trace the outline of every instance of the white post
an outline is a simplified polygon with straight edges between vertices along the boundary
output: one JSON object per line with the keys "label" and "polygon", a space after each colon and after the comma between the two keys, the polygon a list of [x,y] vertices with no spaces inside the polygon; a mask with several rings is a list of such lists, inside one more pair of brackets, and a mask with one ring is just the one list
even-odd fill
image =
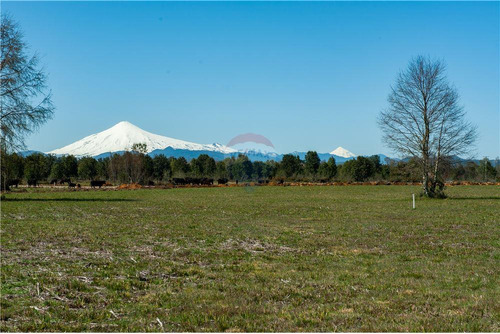
{"label": "white post", "polygon": [[412,194],[413,204],[413,209],[415,209],[415,194]]}

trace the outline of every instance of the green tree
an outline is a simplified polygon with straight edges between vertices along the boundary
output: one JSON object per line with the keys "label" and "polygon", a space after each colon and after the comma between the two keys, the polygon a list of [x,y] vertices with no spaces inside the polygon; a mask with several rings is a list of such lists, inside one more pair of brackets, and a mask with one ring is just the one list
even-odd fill
{"label": "green tree", "polygon": [[217,179],[228,178],[229,178],[229,175],[227,170],[226,161],[222,160],[224,161],[217,161],[216,164],[216,169],[215,176]]}
{"label": "green tree", "polygon": [[154,163],[153,158],[146,154],[143,154],[142,157],[143,161],[144,175],[144,179],[145,181],[149,181],[153,178],[154,172]]}
{"label": "green tree", "polygon": [[242,161],[242,168],[244,176],[244,180],[249,180],[252,178],[253,170],[253,165],[251,161],[247,159]]}
{"label": "green tree", "polygon": [[201,177],[205,177],[210,178],[214,176],[216,169],[216,164],[214,159],[206,154],[201,154],[198,158],[192,159],[191,162],[191,171],[194,176]]}
{"label": "green tree", "polygon": [[248,180],[252,178],[253,170],[253,165],[246,155],[240,154],[235,160],[230,162],[231,170],[231,175],[234,180],[243,181]]}
{"label": "green tree", "polygon": [[35,153],[28,156],[25,160],[24,173],[25,177],[28,182],[38,181],[42,180],[44,174],[45,156],[39,153]]}
{"label": "green tree", "polygon": [[381,166],[382,166],[380,161],[380,157],[377,155],[373,155],[368,158],[373,164],[374,169],[373,174],[381,173]]}
{"label": "green tree", "polygon": [[232,164],[231,173],[232,177],[234,180],[241,181],[246,180],[246,174],[245,174],[242,161],[236,161]]}
{"label": "green tree", "polygon": [[203,169],[203,176],[208,178],[212,178],[214,176],[216,169],[216,164],[215,160],[211,157],[205,154],[203,154],[198,157],[199,158],[197,159],[201,161]]}
{"label": "green tree", "polygon": [[281,163],[280,164],[280,169],[283,173],[286,178],[296,177],[301,171],[302,167],[301,161],[299,157],[291,154],[285,154],[282,159]]}
{"label": "green tree", "polygon": [[391,161],[388,167],[390,172],[389,175],[389,180],[397,182],[418,182],[421,178],[420,162],[419,162],[418,158],[411,158],[407,161]]}
{"label": "green tree", "polygon": [[306,173],[310,176],[315,177],[318,172],[319,167],[321,161],[317,152],[313,151],[309,151],[306,153],[305,160],[305,169]]}
{"label": "green tree", "polygon": [[233,165],[235,164],[236,160],[234,156],[233,156],[223,160],[226,167],[226,171],[227,177],[229,180],[235,180],[236,178],[234,177],[233,170]]}
{"label": "green tree", "polygon": [[270,161],[266,161],[264,165],[262,174],[263,178],[272,179],[276,174],[278,166],[278,164],[276,161],[268,160]]}
{"label": "green tree", "polygon": [[43,155],[42,162],[42,179],[46,179],[50,177],[52,166],[58,159],[55,155]]}
{"label": "green tree", "polygon": [[80,179],[87,180],[94,180],[97,175],[97,161],[92,157],[83,157],[85,158],[81,158],[78,162],[78,175]]}
{"label": "green tree", "polygon": [[202,161],[201,161],[196,158],[195,158],[190,161],[190,166],[191,174],[195,177],[202,177],[203,175],[203,166]]}
{"label": "green tree", "polygon": [[78,173],[78,160],[72,155],[66,155],[61,158],[61,163],[63,167],[63,174],[65,178],[77,177]]}
{"label": "green tree", "polygon": [[355,181],[364,181],[369,178],[375,175],[375,167],[374,162],[370,159],[359,155],[356,159],[346,161],[342,166],[342,172],[344,176]]}
{"label": "green tree", "polygon": [[474,181],[479,179],[478,174],[478,165],[472,161],[468,161],[465,165],[465,167],[464,167],[466,172],[465,177],[466,180],[469,180]]}
{"label": "green tree", "polygon": [[180,157],[178,158],[173,158],[171,162],[172,176],[175,177],[184,177],[189,173],[190,169],[190,167],[187,161],[184,157]]}
{"label": "green tree", "polygon": [[97,176],[100,180],[101,179],[107,180],[109,177],[109,164],[110,158],[108,157],[104,157],[106,158],[101,158],[97,160],[96,165]]}
{"label": "green tree", "polygon": [[264,176],[265,166],[266,166],[265,162],[260,161],[256,161],[254,162],[253,163],[253,171],[252,178],[256,180],[262,179]]}
{"label": "green tree", "polygon": [[335,176],[337,173],[337,168],[335,159],[331,156],[328,161],[320,164],[318,171],[319,176],[324,179],[328,180],[332,180]]}
{"label": "green tree", "polygon": [[452,179],[456,181],[464,180],[466,173],[466,171],[463,165],[463,164],[460,163],[453,169],[452,174]]}
{"label": "green tree", "polygon": [[22,180],[24,173],[24,158],[16,153],[10,154],[3,151],[0,153],[1,163],[0,161],[1,173],[1,189],[9,190],[9,183],[14,180]]}
{"label": "green tree", "polygon": [[231,178],[238,181],[241,181],[245,179],[245,173],[243,167],[242,161],[240,160],[236,160],[232,162],[231,161],[230,167],[231,165]]}
{"label": "green tree", "polygon": [[63,178],[64,176],[64,168],[61,162],[61,161],[57,160],[59,161],[55,161],[52,165],[50,176],[51,179],[55,179],[58,180]]}
{"label": "green tree", "polygon": [[496,170],[492,165],[488,158],[485,158],[480,161],[480,163],[478,167],[478,173],[483,181],[495,180],[496,175],[497,171]]}
{"label": "green tree", "polygon": [[165,155],[161,154],[160,155],[156,155],[153,159],[153,175],[154,179],[159,181],[163,180],[167,180],[170,176],[171,174],[171,170],[170,161]]}

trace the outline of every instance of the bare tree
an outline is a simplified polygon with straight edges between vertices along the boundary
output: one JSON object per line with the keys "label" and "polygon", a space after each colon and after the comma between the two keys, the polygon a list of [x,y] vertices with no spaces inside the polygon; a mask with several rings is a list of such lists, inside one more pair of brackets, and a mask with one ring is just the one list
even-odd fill
{"label": "bare tree", "polygon": [[416,157],[420,163],[423,181],[423,191],[425,196],[432,197],[443,196],[444,182],[441,176],[441,166],[443,162],[451,157],[466,154],[470,151],[477,137],[476,127],[469,122],[465,120],[465,111],[459,103],[459,96],[457,90],[449,84],[445,76],[445,65],[440,61],[434,61],[427,57],[419,56],[411,60],[406,70],[400,73],[394,85],[388,98],[389,107],[380,113],[378,123],[384,134],[383,139],[386,145],[403,157]]}
{"label": "bare tree", "polygon": [[24,148],[24,137],[52,117],[54,108],[52,104],[50,91],[47,91],[46,80],[46,74],[38,67],[39,59],[36,54],[30,57],[27,54],[27,46],[23,40],[23,35],[18,26],[10,17],[2,15],[0,26],[1,44],[0,67],[0,137],[2,149],[15,150]]}

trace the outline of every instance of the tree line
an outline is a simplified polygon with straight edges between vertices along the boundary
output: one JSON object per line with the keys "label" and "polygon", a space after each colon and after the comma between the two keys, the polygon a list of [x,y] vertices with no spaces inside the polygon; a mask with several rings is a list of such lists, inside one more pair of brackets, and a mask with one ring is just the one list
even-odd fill
{"label": "tree line", "polygon": [[[8,189],[9,185],[20,183],[49,183],[72,180],[76,181],[105,180],[115,184],[128,183],[150,184],[154,182],[159,184],[172,182],[174,178],[192,178],[225,179],[229,181],[247,182],[260,180],[279,181],[327,182],[336,181],[371,181],[416,182],[421,181],[420,162],[414,158],[403,161],[391,160],[383,164],[378,156],[365,157],[361,155],[338,166],[333,156],[327,161],[321,161],[317,153],[310,150],[303,160],[292,154],[286,154],[280,162],[272,161],[250,161],[247,156],[241,155],[218,161],[205,154],[189,161],[182,157],[177,158],[158,155],[153,157],[137,151],[131,151],[120,154],[114,154],[109,157],[97,159],[90,157],[77,158],[71,155],[59,157],[37,153],[24,157],[15,153],[2,153],[1,162],[2,189]],[[500,176],[499,165],[495,168],[488,159],[483,159],[478,165],[474,162],[442,164],[442,174],[446,180],[459,181],[496,181]]]}
{"label": "tree line", "polygon": [[150,182],[154,180],[165,182],[176,175],[229,178],[237,181],[274,178],[292,180],[329,181],[333,179],[363,181],[368,179],[411,180],[419,174],[423,195],[430,197],[444,197],[444,182],[448,179],[491,180],[498,176],[498,171],[486,159],[479,164],[450,164],[450,157],[469,154],[477,138],[477,127],[466,119],[466,112],[460,101],[458,92],[446,77],[446,67],[443,61],[420,56],[411,59],[407,67],[399,73],[387,99],[388,106],[380,112],[378,122],[384,135],[383,139],[386,145],[401,156],[411,157],[411,161],[380,164],[376,157],[359,157],[340,166],[336,165],[334,159],[321,163],[314,152],[309,152],[304,162],[294,155],[284,155],[282,162],[251,162],[244,156],[217,162],[207,156],[201,156],[189,162],[182,158],[147,157],[139,144],[137,152],[98,160],[87,158],[78,160],[73,157],[58,158],[35,155],[25,158],[4,153],[20,150],[25,147],[24,138],[52,117],[55,108],[52,103],[50,89],[46,86],[47,78],[36,54],[30,55],[18,24],[6,15],[2,15],[0,26],[1,43],[0,64],[1,85],[0,90],[0,147],[7,166],[2,165],[2,189],[15,180],[25,179],[33,182],[50,178],[57,180],[73,178],[92,179],[97,177],[117,182]]}
{"label": "tree line", "polygon": [[25,148],[24,138],[51,118],[55,109],[52,102],[50,89],[46,86],[47,78],[36,54],[31,55],[18,24],[7,15],[2,15],[0,25],[1,44],[0,61],[0,146],[3,156],[12,167],[2,165],[2,189],[15,180],[37,181],[53,177],[52,180],[76,177],[87,179],[98,177],[121,182],[143,182],[152,180],[165,181],[176,175],[202,175],[206,177],[224,177],[240,181],[264,178],[323,181],[338,179],[361,181],[373,178],[395,180],[413,179],[415,172],[419,173],[423,196],[444,198],[444,182],[449,178],[486,181],[496,178],[499,172],[486,159],[480,164],[450,164],[450,157],[463,156],[471,152],[478,135],[476,126],[467,120],[465,109],[460,103],[458,91],[446,78],[446,67],[443,61],[420,56],[411,59],[407,67],[399,73],[387,99],[388,105],[379,115],[378,123],[384,135],[383,139],[386,145],[401,156],[411,157],[410,161],[382,165],[375,157],[359,157],[338,167],[334,161],[320,162],[312,151],[304,161],[293,155],[285,155],[281,162],[250,162],[244,156],[217,162],[205,155],[189,161],[164,157],[148,158],[138,145],[138,152],[97,160],[88,157],[78,160],[73,157],[58,158],[35,155],[25,158],[4,154]]}

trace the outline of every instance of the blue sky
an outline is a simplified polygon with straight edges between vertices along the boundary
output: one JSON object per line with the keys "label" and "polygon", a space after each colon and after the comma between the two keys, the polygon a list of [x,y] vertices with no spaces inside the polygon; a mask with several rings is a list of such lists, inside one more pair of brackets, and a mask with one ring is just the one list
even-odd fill
{"label": "blue sky", "polygon": [[499,2],[291,2],[255,3],[104,2],[3,2],[1,8],[19,22],[32,49],[41,55],[57,109],[54,118],[26,140],[30,149],[46,151],[64,146],[87,135],[101,131],[124,119],[150,132],[199,143],[227,142],[238,134],[252,132],[268,137],[279,152],[314,150],[327,153],[340,145],[357,154],[391,153],[382,143],[376,120],[379,111],[386,106],[386,98],[398,72],[406,66],[411,57],[421,54],[442,59],[448,64],[448,78],[458,89],[470,120],[477,124],[480,133],[476,157],[500,155],[499,76]]}

